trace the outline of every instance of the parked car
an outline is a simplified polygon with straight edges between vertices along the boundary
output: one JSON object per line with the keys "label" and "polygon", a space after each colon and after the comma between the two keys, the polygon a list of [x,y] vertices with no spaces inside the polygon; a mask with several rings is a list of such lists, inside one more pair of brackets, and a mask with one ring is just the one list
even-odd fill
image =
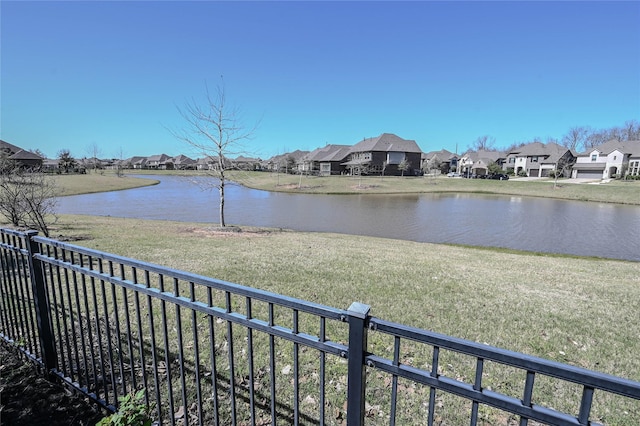
{"label": "parked car", "polygon": [[509,178],[510,177],[506,174],[502,174],[498,173],[499,174],[494,174],[490,176],[490,179],[497,180],[508,180]]}
{"label": "parked car", "polygon": [[459,173],[451,172],[447,174],[447,177],[461,177],[461,174]]}

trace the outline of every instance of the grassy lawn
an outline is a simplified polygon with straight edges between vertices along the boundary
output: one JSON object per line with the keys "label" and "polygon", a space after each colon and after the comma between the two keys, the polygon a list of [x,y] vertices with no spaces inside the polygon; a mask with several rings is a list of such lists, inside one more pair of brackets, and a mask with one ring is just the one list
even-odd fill
{"label": "grassy lawn", "polygon": [[526,180],[512,179],[508,181],[438,177],[370,177],[332,176],[328,177],[302,176],[257,172],[237,172],[231,175],[233,179],[249,187],[253,188],[273,191],[315,193],[465,193],[482,193],[542,197],[574,200],[631,204],[640,205],[640,181],[614,181],[604,184],[571,183],[571,180],[560,180],[555,188],[553,179]]}
{"label": "grassy lawn", "polygon": [[57,175],[52,175],[61,196],[76,195],[81,194],[129,189],[144,186],[158,184],[157,180],[133,177],[119,177],[112,173],[99,174],[95,173],[87,173],[89,174]]}
{"label": "grassy lawn", "polygon": [[[540,197],[586,201],[627,204],[640,205],[640,181],[612,181],[604,184],[578,183],[574,180],[560,179],[556,187],[552,179],[545,178],[530,180],[516,178],[506,181],[474,179],[448,178],[444,176],[404,177],[387,176],[383,177],[368,177],[334,176],[324,177],[265,172],[251,172],[231,171],[227,174],[230,179],[251,188],[272,191],[296,193],[337,194],[356,194],[371,193],[376,194],[399,193],[477,193]],[[183,175],[187,174],[202,175],[205,172],[161,171],[154,172],[146,171],[130,171],[134,174],[150,174]]]}
{"label": "grassy lawn", "polygon": [[[76,244],[340,308],[346,308],[355,301],[370,305],[374,316],[467,339],[640,381],[640,324],[637,320],[640,309],[640,263],[506,252],[334,234],[255,230],[246,229],[239,233],[216,233],[204,224],[63,215],[53,235],[83,237]],[[607,400],[593,412],[611,424],[633,424],[640,416],[640,403],[623,402],[623,408],[634,420],[614,416],[618,402]],[[504,372],[501,379],[486,383],[496,389],[522,386],[522,378],[511,378]],[[544,398],[561,398],[551,403],[556,409],[571,404],[562,400],[563,393],[573,394],[571,389],[560,392],[550,387]],[[470,377],[468,368],[451,362],[446,373],[455,377]],[[383,352],[388,349],[388,341],[374,335],[368,340],[373,349]]]}

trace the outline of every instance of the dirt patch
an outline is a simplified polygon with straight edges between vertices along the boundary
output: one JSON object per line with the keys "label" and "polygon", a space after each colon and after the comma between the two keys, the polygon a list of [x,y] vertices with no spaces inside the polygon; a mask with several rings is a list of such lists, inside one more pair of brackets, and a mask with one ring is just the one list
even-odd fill
{"label": "dirt patch", "polygon": [[321,188],[325,185],[308,185],[288,184],[283,184],[281,185],[277,185],[278,189],[279,188],[290,190],[307,190]]}
{"label": "dirt patch", "polygon": [[350,187],[351,189],[360,191],[365,190],[367,190],[376,188],[380,187],[377,185],[355,185]]}
{"label": "dirt patch", "polygon": [[206,237],[226,238],[241,237],[261,237],[270,235],[276,232],[285,232],[284,230],[278,229],[269,229],[249,227],[225,226],[227,227],[211,226],[213,227],[193,228],[195,227],[186,228],[184,232],[198,235]]}
{"label": "dirt patch", "polygon": [[78,395],[75,394],[62,385],[47,380],[40,374],[32,363],[24,359],[12,348],[8,347],[5,342],[0,342],[0,422],[2,426],[21,425],[35,425],[58,426],[69,425],[76,426],[95,425],[104,415],[97,407]]}

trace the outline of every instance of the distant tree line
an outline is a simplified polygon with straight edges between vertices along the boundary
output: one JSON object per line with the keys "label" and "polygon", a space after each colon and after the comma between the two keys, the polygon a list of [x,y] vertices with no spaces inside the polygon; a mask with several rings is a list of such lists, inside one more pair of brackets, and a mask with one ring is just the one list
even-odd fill
{"label": "distant tree line", "polygon": [[515,142],[501,149],[496,147],[496,142],[495,138],[489,135],[484,135],[477,138],[469,147],[470,150],[502,151],[507,152],[511,151],[529,143],[535,142],[550,143],[556,143],[577,152],[583,152],[600,145],[611,140],[625,141],[640,140],[640,122],[634,119],[625,122],[622,126],[600,129],[595,129],[589,126],[576,126],[569,129],[560,139],[550,138],[543,139],[538,137],[526,142]]}

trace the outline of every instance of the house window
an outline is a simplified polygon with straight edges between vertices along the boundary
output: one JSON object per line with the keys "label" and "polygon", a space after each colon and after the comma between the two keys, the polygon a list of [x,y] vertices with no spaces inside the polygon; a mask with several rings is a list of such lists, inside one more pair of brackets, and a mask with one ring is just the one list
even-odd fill
{"label": "house window", "polygon": [[640,160],[638,161],[631,161],[629,164],[629,172],[628,170],[629,175],[634,176],[640,176]]}
{"label": "house window", "polygon": [[532,157],[531,160],[532,162],[537,163],[538,161],[538,157],[536,156],[534,157]]}
{"label": "house window", "polygon": [[591,160],[592,162],[596,162],[598,158],[598,154],[592,154],[591,156]]}
{"label": "house window", "polygon": [[516,158],[515,157],[511,157],[510,159],[509,157],[509,163],[515,163]]}
{"label": "house window", "polygon": [[387,156],[388,162],[388,164],[399,164],[405,159],[405,155],[404,152],[389,152]]}

